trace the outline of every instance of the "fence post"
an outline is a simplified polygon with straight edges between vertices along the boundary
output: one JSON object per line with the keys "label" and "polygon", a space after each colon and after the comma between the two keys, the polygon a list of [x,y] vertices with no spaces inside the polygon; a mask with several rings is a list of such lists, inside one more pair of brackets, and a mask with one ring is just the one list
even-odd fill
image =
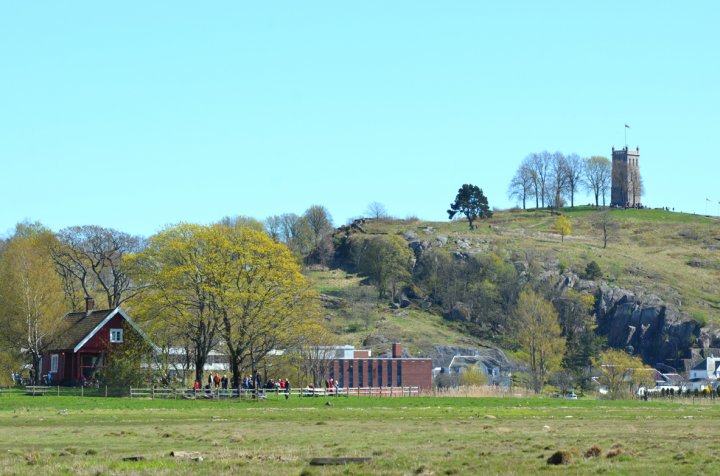
{"label": "fence post", "polygon": [[106,384],[105,386],[105,398],[107,398],[108,394],[108,389]]}
{"label": "fence post", "polygon": [[84,385],[81,384],[81,397],[84,397]]}
{"label": "fence post", "polygon": [[129,391],[130,397],[131,400],[132,398],[132,387],[130,387]]}
{"label": "fence post", "polygon": [[155,390],[154,386],[151,386],[151,399],[155,400],[154,399],[155,394]]}
{"label": "fence post", "polygon": [[57,396],[60,396],[60,387],[58,384],[57,389]]}

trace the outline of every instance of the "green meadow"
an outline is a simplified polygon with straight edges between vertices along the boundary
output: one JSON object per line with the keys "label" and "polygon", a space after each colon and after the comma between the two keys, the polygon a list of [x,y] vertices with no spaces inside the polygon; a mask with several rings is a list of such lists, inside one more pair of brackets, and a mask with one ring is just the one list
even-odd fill
{"label": "green meadow", "polygon": [[[538,472],[584,474],[696,474],[717,472],[720,455],[714,451],[720,406],[709,400],[643,401],[566,400],[546,398],[464,398],[430,397],[386,398],[313,398],[258,401],[131,400],[122,398],[36,397],[7,393],[0,395],[0,474],[385,474],[529,474]],[[312,458],[371,458],[368,462],[343,465],[311,466]],[[566,451],[570,458],[569,465],[553,466],[545,462],[555,451]],[[593,445],[600,449],[598,456],[584,456]],[[184,457],[170,456],[185,451]]]}

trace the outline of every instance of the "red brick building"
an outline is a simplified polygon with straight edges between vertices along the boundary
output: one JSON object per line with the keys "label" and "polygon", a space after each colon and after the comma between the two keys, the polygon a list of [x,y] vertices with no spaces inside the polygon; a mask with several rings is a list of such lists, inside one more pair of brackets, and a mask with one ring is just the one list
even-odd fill
{"label": "red brick building", "polygon": [[353,358],[341,358],[335,359],[330,366],[328,378],[333,378],[340,388],[373,387],[405,387],[416,386],[428,391],[432,386],[432,360],[428,358],[402,358],[402,346],[395,342],[392,346],[392,356],[388,358],[369,358],[369,351],[355,350]]}

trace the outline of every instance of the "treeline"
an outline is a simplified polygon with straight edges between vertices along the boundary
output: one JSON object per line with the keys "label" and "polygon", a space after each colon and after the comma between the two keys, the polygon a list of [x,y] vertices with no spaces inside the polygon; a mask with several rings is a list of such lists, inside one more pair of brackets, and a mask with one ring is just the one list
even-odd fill
{"label": "treeline", "polygon": [[535,200],[535,208],[557,208],[567,205],[574,206],[576,194],[583,189],[594,196],[595,207],[599,206],[599,200],[602,196],[602,205],[606,206],[606,197],[612,186],[612,167],[610,162],[606,157],[595,156],[588,158],[582,158],[577,154],[564,155],[560,152],[551,153],[547,151],[536,153],[531,153],[521,163],[511,181],[508,190],[508,197],[520,201],[524,210],[527,206],[527,202]]}
{"label": "treeline", "polygon": [[[296,348],[301,355],[303,347],[325,345],[333,339],[319,323],[319,298],[303,274],[298,256],[290,249],[304,243],[298,236],[305,236],[307,247],[294,249],[312,253],[332,226],[326,213],[319,218],[310,211],[294,221],[295,231],[272,239],[259,221],[242,217],[226,219],[209,226],[184,224],[171,226],[147,239],[96,226],[69,227],[56,234],[39,224],[19,224],[12,237],[0,243],[0,365],[8,375],[26,362],[32,363],[35,378],[40,376],[40,358],[68,325],[61,317],[69,311],[82,310],[85,299],[96,298],[100,307],[112,308],[122,305],[151,334],[153,343],[162,348],[166,357],[171,348],[180,349],[196,370],[196,378],[202,382],[202,370],[211,350],[219,350],[229,356],[233,384],[237,385],[244,372],[257,372],[259,365],[273,349]],[[297,364],[308,370],[316,363],[309,357]],[[109,356],[116,364],[128,355]],[[298,228],[307,230],[300,234],[295,233]],[[287,246],[279,240],[289,240]],[[137,354],[137,359],[149,357]]]}
{"label": "treeline", "polygon": [[[220,349],[229,356],[234,386],[245,372],[255,373],[273,349],[294,347],[305,356],[299,364],[306,374],[320,375],[322,356],[313,355],[312,348],[335,342],[321,324],[318,296],[301,271],[304,264],[340,266],[365,276],[378,292],[378,298],[396,306],[413,304],[442,314],[469,333],[488,339],[525,357],[529,364],[532,387],[539,391],[550,378],[570,379],[582,386],[589,385],[589,368],[604,343],[595,332],[593,296],[558,287],[547,275],[543,260],[527,250],[521,257],[500,251],[477,254],[451,253],[442,247],[418,248],[400,234],[340,233],[333,228],[331,216],[323,206],[312,206],[302,215],[286,214],[270,217],[263,222],[247,217],[225,218],[210,226],[183,224],[168,227],[148,239],[96,226],[70,227],[54,233],[38,224],[18,224],[14,235],[0,244],[0,321],[1,365],[7,368],[27,358],[39,373],[39,358],[62,330],[61,316],[72,310],[82,310],[85,298],[93,297],[109,308],[122,305],[152,334],[155,343],[165,350],[183,348],[188,367],[195,367],[198,380],[211,349]],[[593,268],[592,278],[602,273]]]}

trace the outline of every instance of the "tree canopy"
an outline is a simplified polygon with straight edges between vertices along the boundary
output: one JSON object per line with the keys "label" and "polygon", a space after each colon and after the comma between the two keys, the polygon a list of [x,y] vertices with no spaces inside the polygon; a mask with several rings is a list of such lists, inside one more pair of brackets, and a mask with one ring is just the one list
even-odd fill
{"label": "tree canopy", "polygon": [[458,191],[454,202],[450,204],[450,208],[447,212],[451,220],[458,214],[462,214],[468,219],[470,229],[475,229],[474,221],[478,219],[486,219],[492,217],[492,212],[489,207],[487,198],[483,193],[482,189],[475,185],[469,184],[464,184]]}
{"label": "tree canopy", "polygon": [[23,229],[9,240],[0,258],[0,326],[4,329],[0,333],[0,345],[18,354],[23,353],[29,357],[32,363],[36,380],[40,374],[40,361],[42,354],[49,346],[54,338],[66,328],[66,321],[60,318],[64,312],[63,288],[60,278],[54,271],[54,264],[50,255],[50,247],[56,244],[55,237],[47,230]]}
{"label": "tree canopy", "polygon": [[264,233],[249,227],[217,225],[207,226],[182,224],[168,229],[151,238],[147,249],[136,258],[140,277],[152,288],[144,300],[155,303],[158,318],[167,326],[176,326],[191,343],[196,357],[196,378],[202,380],[202,370],[209,351],[221,344],[227,349],[233,374],[233,386],[239,385],[241,369],[250,367],[255,372],[259,363],[273,349],[292,346],[296,338],[302,334],[302,327],[317,316],[317,297],[306,281],[295,258],[286,246],[275,242]]}
{"label": "tree canopy", "polygon": [[521,292],[516,308],[517,326],[517,337],[520,344],[527,354],[533,390],[537,393],[541,391],[548,375],[559,367],[565,351],[566,342],[562,336],[557,312],[551,303],[530,288]]}

